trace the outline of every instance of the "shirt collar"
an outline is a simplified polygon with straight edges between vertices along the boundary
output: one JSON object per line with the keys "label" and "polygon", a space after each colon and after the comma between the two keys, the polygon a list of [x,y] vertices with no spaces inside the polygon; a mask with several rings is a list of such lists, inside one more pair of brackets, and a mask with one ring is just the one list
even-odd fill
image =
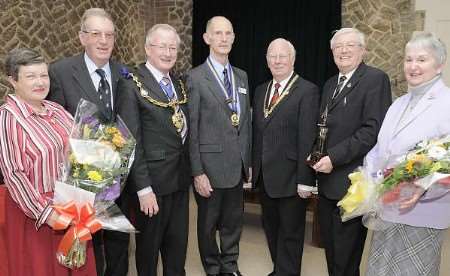
{"label": "shirt collar", "polygon": [[[280,84],[280,87],[278,91],[283,91],[288,82],[291,78],[294,73],[294,71],[292,71],[287,78],[284,79],[280,82],[278,82]],[[277,81],[274,78],[273,80],[273,84],[277,83]]]}
{"label": "shirt collar", "polygon": [[15,95],[13,94],[8,94],[6,100],[7,103],[18,108],[18,109],[26,119],[27,118],[29,117],[33,114],[40,116],[45,115],[50,117],[53,115],[54,109],[52,105],[47,101],[43,99],[42,103],[46,111],[45,113],[37,113],[37,112],[33,110],[32,106],[26,102]]}
{"label": "shirt collar", "polygon": [[145,64],[145,65],[150,71],[155,78],[158,83],[160,83],[163,78],[164,77],[168,77],[170,80],[170,76],[169,74],[167,75],[164,74],[153,66],[148,60]]}
{"label": "shirt collar", "polygon": [[215,58],[211,55],[210,54],[209,58],[213,67],[221,78],[223,78],[223,72],[226,67],[228,71],[228,75],[230,75],[230,63],[228,62],[225,66],[221,64],[221,63],[214,59]]}
{"label": "shirt collar", "polygon": [[111,72],[109,64],[109,60],[103,67],[99,68],[98,68],[96,64],[90,58],[85,52],[84,54],[84,60],[88,70],[89,74],[89,75],[98,74],[94,71],[97,69],[103,69],[105,72],[107,78],[110,78],[111,76]]}
{"label": "shirt collar", "polygon": [[347,77],[346,78],[345,82],[343,83],[346,83],[352,76],[356,70],[358,68],[356,68],[346,74],[339,73],[338,80],[339,82],[339,79],[343,76]]}

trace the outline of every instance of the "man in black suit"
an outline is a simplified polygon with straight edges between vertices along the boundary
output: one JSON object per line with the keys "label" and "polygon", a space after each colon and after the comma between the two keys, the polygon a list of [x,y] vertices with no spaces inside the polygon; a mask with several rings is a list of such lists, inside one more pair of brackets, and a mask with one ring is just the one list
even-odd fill
{"label": "man in black suit", "polygon": [[316,122],[319,106],[319,92],[317,86],[301,77],[294,72],[294,67],[296,52],[292,44],[285,39],[279,38],[271,42],[267,51],[267,63],[274,79],[257,87],[255,92],[253,106],[253,181],[259,189],[262,208],[262,220],[273,264],[273,272],[268,275],[287,276],[300,276],[302,254],[303,250],[306,204],[303,192],[297,192],[298,185],[315,186],[315,173],[305,162],[314,142],[316,131]]}
{"label": "man in black suit", "polygon": [[367,231],[361,222],[361,217],[342,223],[339,210],[336,204],[345,195],[350,184],[348,174],[362,164],[364,156],[376,143],[378,132],[386,112],[392,101],[389,78],[383,71],[367,65],[362,62],[365,51],[365,41],[364,34],[353,28],[343,28],[335,33],[330,43],[335,63],[339,70],[339,74],[332,77],[325,83],[322,95],[320,120],[324,120],[328,130],[326,141],[326,155],[312,166],[318,173],[319,202],[318,207],[321,236],[325,249],[329,274],[335,276],[348,276],[359,275],[359,267]]}
{"label": "man in black suit", "polygon": [[170,73],[177,59],[177,52],[179,48],[180,39],[176,31],[172,26],[165,24],[157,24],[149,30],[146,37],[145,48],[147,59],[146,63],[138,66],[137,71],[132,79],[121,81],[119,85],[121,93],[118,100],[118,112],[136,138],[137,142],[136,156],[129,180],[137,192],[141,212],[136,212],[136,227],[139,232],[136,236],[136,262],[138,275],[147,276],[157,276],[158,256],[161,252],[164,276],[184,276],[188,236],[189,188],[192,183],[190,172],[187,134],[189,129],[187,104],[187,94],[182,83]]}
{"label": "man in black suit", "polygon": [[[79,34],[79,39],[85,50],[82,54],[60,60],[50,65],[49,70],[51,85],[47,99],[59,103],[69,112],[74,115],[80,99],[85,99],[97,105],[101,117],[107,120],[113,120],[117,107],[115,103],[118,92],[117,86],[120,76],[119,70],[122,66],[110,59],[114,47],[115,35],[115,28],[111,17],[105,10],[98,8],[92,8],[85,11],[81,21],[81,28]],[[126,275],[128,270],[128,254],[129,234],[113,231],[103,231],[95,234],[93,240],[98,275],[113,275]],[[123,211],[127,212],[127,197],[123,195],[116,201]],[[106,270],[104,270],[104,259],[106,259]]]}
{"label": "man in black suit", "polygon": [[[251,119],[247,76],[245,72],[240,69],[230,65],[228,58],[234,41],[234,34],[231,22],[223,16],[217,16],[209,19],[203,39],[210,47],[210,54],[205,63],[193,69],[188,73],[187,84],[190,94],[189,105],[191,127],[190,136],[190,156],[195,188],[195,195],[198,207],[197,233],[200,255],[205,272],[209,275],[218,275],[225,276],[240,275],[237,262],[239,254],[239,242],[242,230],[243,216],[243,179],[249,177],[249,173],[251,149]],[[216,240],[216,231],[220,237],[220,250]]]}

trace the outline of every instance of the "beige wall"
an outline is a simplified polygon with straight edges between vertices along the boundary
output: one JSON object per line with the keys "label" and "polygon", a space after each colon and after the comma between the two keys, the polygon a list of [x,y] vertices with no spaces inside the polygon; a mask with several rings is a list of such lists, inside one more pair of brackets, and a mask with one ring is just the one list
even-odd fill
{"label": "beige wall", "polygon": [[[419,13],[423,13],[425,16],[424,26],[424,30],[433,32],[446,44],[447,52],[448,56],[450,53],[450,0],[416,0],[415,8]],[[443,78],[447,85],[450,85],[450,63],[447,57],[447,62],[443,74]]]}

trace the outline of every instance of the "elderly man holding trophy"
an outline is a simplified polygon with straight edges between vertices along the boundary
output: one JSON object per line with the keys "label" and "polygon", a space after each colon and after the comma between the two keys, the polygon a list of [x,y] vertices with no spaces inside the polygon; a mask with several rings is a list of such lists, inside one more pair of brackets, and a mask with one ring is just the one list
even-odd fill
{"label": "elderly man holding trophy", "polygon": [[352,28],[342,28],[333,35],[330,44],[335,63],[340,73],[332,77],[324,84],[321,103],[321,113],[318,126],[319,131],[314,150],[307,161],[317,173],[319,198],[318,211],[321,236],[325,248],[328,270],[329,274],[335,276],[339,275],[346,276],[359,275],[359,267],[367,230],[362,225],[360,217],[342,223],[339,208],[335,205],[345,195],[350,183],[347,175],[363,163],[363,158],[376,142],[378,132],[386,112],[392,101],[389,78],[385,72],[367,65],[363,61],[365,50],[365,36],[359,30]]}

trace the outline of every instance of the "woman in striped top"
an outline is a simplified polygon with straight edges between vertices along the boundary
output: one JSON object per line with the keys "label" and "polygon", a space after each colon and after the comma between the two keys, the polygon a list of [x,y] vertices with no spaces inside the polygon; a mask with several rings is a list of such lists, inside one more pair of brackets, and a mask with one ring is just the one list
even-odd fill
{"label": "woman in striped top", "polygon": [[40,54],[30,49],[20,48],[11,51],[6,58],[5,67],[9,82],[13,87],[15,93],[6,96],[5,104],[0,107],[0,165],[8,192],[5,205],[5,231],[8,254],[8,266],[10,275],[18,276],[87,275],[96,275],[94,257],[92,253],[92,248],[88,247],[87,265],[78,270],[72,271],[59,264],[56,259],[56,249],[65,231],[55,231],[51,228],[58,218],[58,214],[51,208],[51,200],[53,196],[54,183],[58,176],[59,169],[64,160],[69,135],[74,119],[58,104],[44,100],[48,93],[50,83],[47,70],[47,65]]}

